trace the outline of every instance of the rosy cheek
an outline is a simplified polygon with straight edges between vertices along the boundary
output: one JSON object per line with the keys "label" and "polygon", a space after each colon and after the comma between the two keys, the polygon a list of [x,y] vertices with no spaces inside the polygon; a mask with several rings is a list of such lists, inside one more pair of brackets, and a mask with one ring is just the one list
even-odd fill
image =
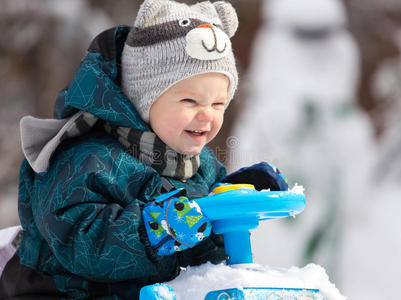
{"label": "rosy cheek", "polygon": [[210,133],[209,138],[210,140],[214,138],[218,133],[220,130],[222,126],[223,120],[222,118],[215,118],[213,124],[212,131]]}
{"label": "rosy cheek", "polygon": [[167,125],[170,129],[172,131],[179,134],[183,132],[185,129],[186,123],[182,122],[184,120],[172,120],[171,124]]}
{"label": "rosy cheek", "polygon": [[216,116],[215,121],[215,126],[217,129],[218,131],[222,126],[224,118],[224,115],[222,114],[218,114],[220,115]]}

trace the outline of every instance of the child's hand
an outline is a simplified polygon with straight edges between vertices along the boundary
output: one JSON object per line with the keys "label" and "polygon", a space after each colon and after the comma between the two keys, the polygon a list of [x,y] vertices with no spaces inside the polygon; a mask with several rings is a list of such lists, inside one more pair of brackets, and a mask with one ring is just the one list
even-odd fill
{"label": "child's hand", "polygon": [[260,190],[269,189],[273,191],[284,191],[288,190],[288,184],[286,179],[280,172],[277,168],[272,165],[265,162],[260,162],[249,167],[245,167],[240,169],[235,172],[225,176],[221,182],[231,183],[234,184],[241,183],[245,183],[254,185],[256,190]]}
{"label": "child's hand", "polygon": [[159,196],[156,200],[145,205],[142,213],[148,237],[153,250],[160,256],[172,254],[177,251],[181,251],[195,246],[201,241],[210,235],[211,229],[211,224],[209,219],[203,215],[198,205],[195,201],[187,199],[185,189],[179,189]]}

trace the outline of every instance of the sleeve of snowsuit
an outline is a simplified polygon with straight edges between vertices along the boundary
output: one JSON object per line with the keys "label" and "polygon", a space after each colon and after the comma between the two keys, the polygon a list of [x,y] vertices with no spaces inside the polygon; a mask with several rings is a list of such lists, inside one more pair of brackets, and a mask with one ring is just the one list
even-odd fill
{"label": "sleeve of snowsuit", "polygon": [[161,182],[152,170],[142,164],[128,164],[123,162],[132,157],[126,157],[127,153],[106,145],[88,142],[59,152],[54,164],[47,174],[43,176],[40,183],[47,192],[39,196],[33,206],[33,211],[36,223],[58,261],[70,272],[92,280],[106,281],[123,280],[156,275],[161,268],[168,273],[176,268],[176,258],[172,257],[165,258],[153,256],[146,249],[146,240],[141,213],[144,202],[138,199],[146,199],[146,193],[150,193],[144,186],[154,187],[155,191]]}

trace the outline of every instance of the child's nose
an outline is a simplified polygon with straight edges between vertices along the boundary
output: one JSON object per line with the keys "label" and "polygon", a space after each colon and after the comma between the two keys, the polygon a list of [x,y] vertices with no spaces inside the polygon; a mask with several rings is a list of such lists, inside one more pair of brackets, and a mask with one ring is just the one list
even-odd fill
{"label": "child's nose", "polygon": [[197,119],[198,121],[211,122],[213,120],[213,116],[212,109],[210,108],[202,108],[197,114]]}

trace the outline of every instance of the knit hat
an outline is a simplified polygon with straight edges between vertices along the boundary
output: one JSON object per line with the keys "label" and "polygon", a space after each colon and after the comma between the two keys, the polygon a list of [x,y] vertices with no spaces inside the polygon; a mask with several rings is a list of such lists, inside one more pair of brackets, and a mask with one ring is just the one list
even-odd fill
{"label": "knit hat", "polygon": [[238,84],[238,76],[235,64],[235,59],[232,51],[230,39],[236,32],[238,25],[238,20],[235,10],[229,2],[219,1],[213,3],[206,1],[191,5],[176,2],[169,0],[145,0],[139,10],[135,23],[126,40],[122,55],[122,90],[133,104],[143,120],[149,123],[149,111],[151,106],[162,93],[179,81],[198,74],[213,72],[225,74],[230,80],[227,106],[233,97]]}

